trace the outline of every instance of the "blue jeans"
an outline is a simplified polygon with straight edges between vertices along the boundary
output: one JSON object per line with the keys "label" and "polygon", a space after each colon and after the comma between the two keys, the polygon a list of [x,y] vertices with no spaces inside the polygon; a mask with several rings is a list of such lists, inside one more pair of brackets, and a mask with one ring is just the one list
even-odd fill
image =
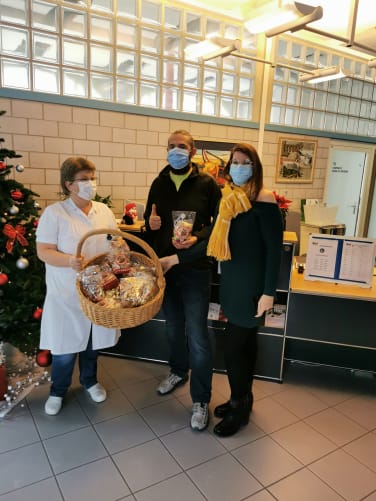
{"label": "blue jeans", "polygon": [[207,326],[207,319],[210,296],[210,270],[201,270],[183,269],[179,266],[175,266],[166,273],[166,285],[163,308],[166,320],[166,328],[170,349],[170,357],[169,362],[172,372],[184,378],[187,374],[190,367],[191,369],[190,389],[192,401],[206,403],[210,402],[213,361],[212,349]]}
{"label": "blue jeans", "polygon": [[[77,353],[70,353],[72,354],[52,355],[52,359],[51,378],[52,382],[49,395],[54,396],[64,397],[71,383]],[[91,335],[86,350],[78,353],[79,363],[79,378],[81,385],[87,389],[96,384],[97,382],[97,365],[98,351],[92,349]]]}

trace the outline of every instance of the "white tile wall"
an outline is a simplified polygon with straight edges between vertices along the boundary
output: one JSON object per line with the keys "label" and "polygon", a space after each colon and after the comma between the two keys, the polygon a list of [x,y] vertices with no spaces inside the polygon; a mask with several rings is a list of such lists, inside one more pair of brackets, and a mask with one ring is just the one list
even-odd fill
{"label": "white tile wall", "polygon": [[[1,98],[0,109],[8,112],[0,118],[1,137],[5,139],[4,147],[15,149],[23,158],[16,161],[26,166],[24,173],[13,173],[14,177],[40,195],[39,203],[43,207],[57,200],[59,190],[59,166],[67,156],[80,155],[90,158],[97,166],[98,192],[101,196],[111,195],[116,216],[121,217],[126,199],[144,203],[151,183],[166,162],[166,147],[169,134],[174,130],[183,129],[191,131],[195,139],[229,142],[244,141],[252,143],[257,147],[258,131],[254,129],[162,118],[83,108],[71,106]],[[279,134],[275,132],[265,132],[263,151],[265,186],[293,200],[292,208],[299,210],[300,198],[322,198],[329,148],[329,139],[319,138],[313,184],[275,184],[275,164],[277,155]]]}

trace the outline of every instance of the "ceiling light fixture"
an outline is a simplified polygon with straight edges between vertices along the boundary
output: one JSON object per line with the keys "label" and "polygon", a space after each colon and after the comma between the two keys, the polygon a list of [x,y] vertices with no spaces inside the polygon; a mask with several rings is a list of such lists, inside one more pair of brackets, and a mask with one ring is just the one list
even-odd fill
{"label": "ceiling light fixture", "polygon": [[185,48],[185,53],[186,57],[193,58],[199,58],[204,61],[210,60],[220,56],[223,57],[230,55],[233,52],[240,49],[241,45],[241,41],[238,39],[232,40],[214,36],[196,44],[193,44]]}
{"label": "ceiling light fixture", "polygon": [[335,79],[352,76],[349,71],[333,66],[328,68],[318,69],[311,72],[304,73],[299,76],[299,82],[302,83],[304,82],[313,84]]}
{"label": "ceiling light fixture", "polygon": [[315,7],[294,1],[276,10],[265,12],[265,7],[261,10],[260,15],[256,15],[244,23],[249,32],[255,34],[264,32],[266,37],[272,37],[282,33],[297,31],[304,28],[306,25],[322,18],[323,14],[323,10],[321,6]]}
{"label": "ceiling light fixture", "polygon": [[367,64],[368,64],[368,67],[372,68],[376,67],[376,58],[369,60]]}

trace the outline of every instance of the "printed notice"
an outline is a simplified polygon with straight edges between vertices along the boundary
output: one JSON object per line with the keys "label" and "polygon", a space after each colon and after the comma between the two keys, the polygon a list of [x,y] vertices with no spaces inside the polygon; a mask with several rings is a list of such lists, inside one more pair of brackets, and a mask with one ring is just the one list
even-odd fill
{"label": "printed notice", "polygon": [[342,257],[339,275],[340,280],[353,280],[363,282],[368,282],[371,275],[372,277],[373,267],[374,245],[370,242],[345,240],[343,244]]}
{"label": "printed notice", "polygon": [[376,250],[376,240],[358,237],[352,237],[316,234],[311,234],[309,240],[305,271],[304,276],[305,280],[319,280],[353,285],[357,285],[361,287],[372,287]]}
{"label": "printed notice", "polygon": [[306,274],[314,276],[317,278],[334,278],[338,245],[338,240],[327,238],[322,238],[312,239],[311,237],[309,244],[309,249],[307,254],[306,269]]}

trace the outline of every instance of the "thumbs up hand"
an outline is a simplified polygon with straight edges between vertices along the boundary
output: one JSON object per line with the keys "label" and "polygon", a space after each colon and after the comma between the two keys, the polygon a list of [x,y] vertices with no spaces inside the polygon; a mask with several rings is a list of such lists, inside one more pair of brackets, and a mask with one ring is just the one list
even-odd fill
{"label": "thumbs up hand", "polygon": [[151,213],[149,219],[149,225],[151,230],[156,230],[160,229],[161,225],[161,219],[159,215],[157,213],[156,204],[152,204],[152,208]]}

